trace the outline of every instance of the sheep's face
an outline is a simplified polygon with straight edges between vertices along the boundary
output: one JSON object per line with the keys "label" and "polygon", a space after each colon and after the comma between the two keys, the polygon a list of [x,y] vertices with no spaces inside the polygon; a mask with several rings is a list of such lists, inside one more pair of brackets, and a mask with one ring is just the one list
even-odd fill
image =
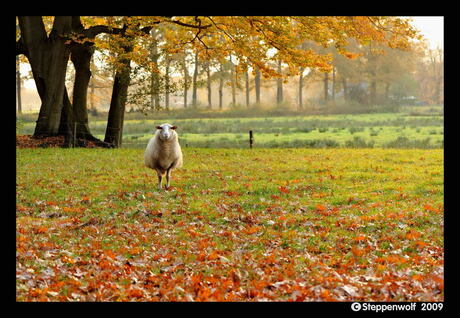
{"label": "sheep's face", "polygon": [[162,140],[167,140],[171,139],[174,135],[174,130],[178,127],[166,123],[156,127],[159,131],[159,138]]}

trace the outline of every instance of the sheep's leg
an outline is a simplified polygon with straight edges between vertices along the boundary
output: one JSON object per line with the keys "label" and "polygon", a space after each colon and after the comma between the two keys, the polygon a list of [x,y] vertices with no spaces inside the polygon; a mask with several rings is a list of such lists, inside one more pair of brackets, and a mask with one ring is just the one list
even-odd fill
{"label": "sheep's leg", "polygon": [[168,169],[166,175],[166,189],[169,189],[170,185],[171,170],[173,169]]}
{"label": "sheep's leg", "polygon": [[158,179],[158,190],[161,191],[162,187],[162,176],[161,172],[158,171],[157,173]]}

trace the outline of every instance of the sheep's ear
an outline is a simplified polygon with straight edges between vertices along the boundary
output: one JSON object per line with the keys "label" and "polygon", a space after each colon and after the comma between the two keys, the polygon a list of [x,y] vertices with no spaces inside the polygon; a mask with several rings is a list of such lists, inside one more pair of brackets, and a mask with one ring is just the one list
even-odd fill
{"label": "sheep's ear", "polygon": [[171,129],[176,130],[177,128],[177,126],[172,126]]}
{"label": "sheep's ear", "polygon": [[156,129],[162,129],[162,127],[160,126],[156,126]]}

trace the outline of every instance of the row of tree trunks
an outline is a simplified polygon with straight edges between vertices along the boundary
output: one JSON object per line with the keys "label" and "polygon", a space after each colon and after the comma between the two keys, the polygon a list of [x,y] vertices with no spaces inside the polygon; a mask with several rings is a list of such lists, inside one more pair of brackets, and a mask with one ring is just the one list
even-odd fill
{"label": "row of tree trunks", "polygon": [[[331,94],[329,94],[329,73],[325,72],[324,75],[324,100],[326,104],[329,100],[335,101],[335,95],[337,79],[336,74],[336,70],[334,67],[332,70],[332,81]],[[342,81],[344,93],[344,97],[346,101],[348,97],[346,77],[342,77]],[[328,98],[331,97],[330,99]]]}

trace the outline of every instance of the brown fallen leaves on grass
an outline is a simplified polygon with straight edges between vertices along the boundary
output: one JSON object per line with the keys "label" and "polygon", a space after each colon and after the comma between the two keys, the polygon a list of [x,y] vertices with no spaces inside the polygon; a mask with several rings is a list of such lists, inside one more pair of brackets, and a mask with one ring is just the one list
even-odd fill
{"label": "brown fallen leaves on grass", "polygon": [[[442,181],[442,152],[433,151],[423,152],[423,165],[417,159],[422,155],[415,150],[286,150],[282,151],[284,164],[280,163],[281,150],[196,150],[184,149],[188,164],[173,175],[173,189],[157,193],[155,176],[146,172],[139,160],[142,150],[87,151],[83,149],[38,151],[34,149],[20,150],[18,156],[16,250],[16,287],[18,301],[444,301],[444,273]],[[377,175],[368,167],[376,162],[387,166]],[[59,153],[59,165],[50,160]],[[403,158],[407,163],[396,165],[392,160],[401,162]],[[277,165],[281,167],[276,173],[270,170]],[[403,179],[394,183],[394,174]],[[324,164],[328,169],[317,169]],[[341,177],[330,178],[330,173]],[[255,156],[260,160],[250,161]]]}
{"label": "brown fallen leaves on grass", "polygon": [[[16,147],[19,148],[62,148],[64,144],[64,136],[46,137],[33,138],[32,135],[16,135]],[[84,141],[84,146],[87,148],[94,148],[98,147],[96,143],[91,141]],[[79,142],[82,143],[82,141]]]}

